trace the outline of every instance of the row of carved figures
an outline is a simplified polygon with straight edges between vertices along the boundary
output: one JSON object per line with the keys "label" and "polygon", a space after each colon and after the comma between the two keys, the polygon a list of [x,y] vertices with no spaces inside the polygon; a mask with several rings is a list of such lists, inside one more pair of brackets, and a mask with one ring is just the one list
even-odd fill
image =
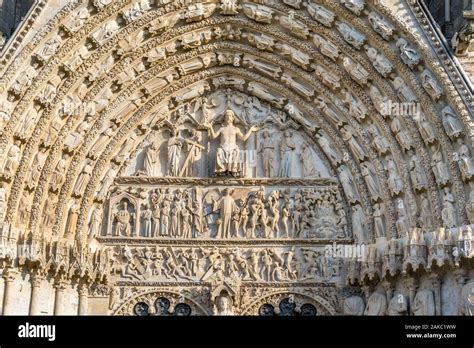
{"label": "row of carved figures", "polygon": [[[278,144],[274,139],[269,130],[265,128],[262,132],[261,139],[256,153],[261,155],[261,166],[264,177],[282,177],[287,178],[294,177],[294,168],[297,164],[302,166],[302,177],[307,178],[321,176],[315,165],[315,158],[308,143],[304,143],[300,154],[296,154],[297,146],[291,130],[284,131]],[[216,150],[214,175],[221,175],[242,176],[244,162],[251,162],[248,158],[244,159],[243,151],[239,147],[237,140],[247,141],[252,133],[258,131],[258,127],[251,127],[245,135],[234,123],[235,113],[229,109],[225,111],[225,119],[223,124],[216,132],[210,122],[203,124],[208,130],[211,139],[220,138],[220,143]],[[175,177],[190,176],[198,176],[195,165],[206,147],[202,143],[200,133],[194,129],[190,131],[191,136],[186,138],[180,135],[179,129],[172,129],[170,138],[166,142],[166,151],[167,164],[166,175]],[[143,172],[148,176],[156,176],[160,147],[156,142],[152,142],[146,149],[142,164]],[[279,166],[277,160],[277,152],[280,160]],[[212,162],[206,157],[207,164]]]}
{"label": "row of carved figures", "polygon": [[[347,218],[338,194],[318,194],[308,199],[301,192],[292,197],[287,197],[284,191],[272,193],[262,199],[251,195],[240,201],[229,196],[230,212],[222,210],[225,200],[212,196],[210,204],[203,204],[185,191],[177,197],[171,194],[158,191],[150,195],[150,200],[137,213],[131,200],[125,201],[112,207],[112,226],[107,235],[124,237],[175,238],[200,238],[204,237],[219,238],[338,238],[348,236]],[[396,232],[398,236],[405,236],[413,226],[419,225],[427,232],[436,226],[426,195],[421,195],[420,210],[412,218],[402,198],[396,199]],[[353,236],[360,242],[369,242],[368,219],[360,205],[356,203],[352,208],[351,220]],[[449,189],[445,187],[444,192],[441,218],[444,226],[448,228],[457,227],[455,200]],[[374,238],[389,237],[386,208],[383,203],[375,203],[372,216],[374,225]],[[103,207],[99,204],[92,210],[88,234],[92,237],[99,236],[103,220]],[[52,194],[46,201],[41,221],[43,229],[48,229],[54,222],[55,205]],[[30,196],[27,191],[23,191],[18,218],[19,225],[24,225],[29,219],[31,213]],[[79,204],[74,201],[69,210],[66,229],[68,233],[74,232],[72,222],[76,221],[79,213]],[[3,221],[7,202],[6,188],[0,184],[0,213],[0,221]],[[474,195],[471,191],[470,199],[466,206],[466,212],[470,223],[474,223]]]}
{"label": "row of carved figures", "polygon": [[[448,107],[442,111],[443,119],[443,124],[448,135],[453,138],[459,137],[462,133],[462,126],[453,111]],[[420,54],[409,45],[403,38],[397,42],[397,46],[400,51],[401,57],[405,63],[412,67],[418,64],[421,58]],[[346,40],[351,44],[355,44],[361,40],[364,41],[364,36],[351,28],[348,24],[337,22],[338,29]],[[390,35],[393,30],[390,25],[374,12],[369,17],[369,21],[373,28],[383,36]],[[308,11],[317,20],[321,20],[328,25],[323,19],[329,19],[334,17],[331,12],[321,6],[314,4],[307,4]],[[397,123],[400,124],[400,120],[394,119],[391,129],[396,135],[396,139],[399,140],[403,148],[411,148],[411,145],[406,144],[407,137],[406,131],[401,130]],[[36,55],[42,56],[44,61],[51,57],[61,44],[61,39],[53,40],[43,48],[42,53]],[[94,38],[100,42],[97,38],[105,36],[108,37],[120,28],[113,20],[100,30]],[[282,25],[289,25],[290,28],[297,28],[304,25],[295,19],[294,14],[282,21]],[[470,168],[466,172],[469,178],[472,174],[472,164],[464,158],[463,163],[461,163],[462,168]],[[243,7],[247,8],[246,14],[252,13],[260,8],[266,8],[259,5],[255,7],[249,5]],[[77,19],[82,23],[83,17],[89,15],[87,10],[76,14]],[[413,93],[404,92],[404,89],[400,89],[399,94],[408,100],[412,100],[406,96]],[[56,88],[57,81],[51,81],[46,88]],[[354,71],[358,70],[349,66],[348,70],[351,75],[358,75]],[[5,112],[0,114],[9,115],[8,111],[11,107],[4,106]],[[49,92],[47,91],[43,94],[55,96],[55,90]],[[188,12],[192,13],[201,11],[200,10],[195,9]],[[19,78],[24,78],[29,75],[25,73]],[[444,182],[445,178],[441,177],[439,181]],[[251,18],[257,20],[255,16],[251,14]],[[105,136],[109,136],[106,131],[104,131]],[[332,26],[332,19],[328,24]],[[431,130],[425,134],[432,134]],[[299,56],[296,53],[291,56]],[[149,9],[148,5],[143,7]],[[325,47],[330,47],[330,45],[325,45]],[[358,109],[356,106],[352,109]],[[429,139],[435,139],[433,136]],[[437,90],[433,86],[432,89]],[[178,15],[177,20],[180,18]]]}
{"label": "row of carved figures", "polygon": [[149,194],[150,204],[144,203],[140,212],[135,212],[135,206],[130,199],[124,199],[112,204],[110,226],[106,235],[119,237],[176,238],[198,238],[207,237],[220,239],[233,238],[340,238],[347,237],[347,222],[340,195],[332,189],[301,189],[292,195],[288,192],[276,190],[266,194],[262,187],[259,191],[247,193],[244,197],[237,199],[232,198],[233,189],[224,189],[220,195],[211,195],[209,203],[197,199],[192,191],[178,189],[171,193],[168,189],[158,189]]}
{"label": "row of carved figures", "polygon": [[231,248],[205,247],[140,247],[132,248],[124,246],[114,253],[112,272],[121,279],[136,280],[146,280],[159,279],[171,281],[221,281],[225,278],[235,278],[244,281],[289,282],[327,280],[340,276],[340,271],[342,264],[340,259],[326,257],[322,249],[318,250],[310,248],[293,247],[286,250],[277,250],[269,248],[243,248],[239,247]]}
{"label": "row of carved figures", "polygon": [[[442,314],[442,302],[440,284],[440,279],[435,276],[432,281],[433,287],[422,287],[417,290],[413,282],[408,281],[408,296],[402,292],[394,291],[390,287],[385,289],[381,286],[375,291],[366,297],[365,302],[362,296],[355,295],[349,296],[343,300],[343,314],[348,315],[385,316],[383,315],[396,316],[402,316],[406,315],[419,316],[433,316]],[[457,315],[474,316],[474,304],[473,300],[474,292],[474,280],[470,279],[460,290],[460,299],[457,311],[452,314]]]}
{"label": "row of carved figures", "polygon": [[[393,238],[387,241],[383,250],[378,249],[375,244],[368,246],[365,259],[361,260],[359,256],[354,254],[349,260],[347,277],[350,283],[354,283],[357,280],[361,280],[367,277],[371,279],[377,276],[382,279],[387,273],[393,276],[400,272],[405,273],[411,271],[415,271],[421,268],[430,270],[434,267],[443,267],[444,265],[459,266],[463,258],[467,259],[474,257],[474,241],[471,226],[463,226],[453,232],[449,229],[441,228],[434,232],[425,232],[421,229],[417,228],[411,230],[401,239]],[[335,256],[340,256],[336,252]]]}

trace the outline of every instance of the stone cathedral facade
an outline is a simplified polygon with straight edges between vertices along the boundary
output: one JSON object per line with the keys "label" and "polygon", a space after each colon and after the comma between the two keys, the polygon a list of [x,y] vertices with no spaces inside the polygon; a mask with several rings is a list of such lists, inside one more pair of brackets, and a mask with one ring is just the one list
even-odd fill
{"label": "stone cathedral facade", "polygon": [[[470,81],[418,0],[337,0],[37,0],[0,54],[0,307],[3,315],[98,315],[474,315],[474,245],[471,225],[474,221],[473,105]],[[469,30],[457,36],[458,51],[469,51]]]}

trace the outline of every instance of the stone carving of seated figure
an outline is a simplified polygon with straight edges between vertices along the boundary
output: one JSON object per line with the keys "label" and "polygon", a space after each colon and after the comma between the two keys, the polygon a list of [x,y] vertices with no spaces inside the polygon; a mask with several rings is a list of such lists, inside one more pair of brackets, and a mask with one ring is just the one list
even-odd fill
{"label": "stone carving of seated figure", "polygon": [[209,129],[211,137],[214,139],[220,136],[220,142],[216,156],[216,168],[215,173],[221,175],[240,176],[241,174],[240,163],[240,150],[237,144],[237,139],[240,139],[246,142],[252,133],[258,130],[258,127],[252,126],[246,134],[244,135],[238,127],[234,125],[235,113],[229,109],[225,111],[224,118],[224,124],[216,133],[210,123],[203,124]]}
{"label": "stone carving of seated figure", "polygon": [[114,236],[130,236],[133,234],[132,229],[131,222],[133,218],[133,214],[131,214],[128,210],[128,203],[123,201],[121,209],[115,214],[116,226]]}

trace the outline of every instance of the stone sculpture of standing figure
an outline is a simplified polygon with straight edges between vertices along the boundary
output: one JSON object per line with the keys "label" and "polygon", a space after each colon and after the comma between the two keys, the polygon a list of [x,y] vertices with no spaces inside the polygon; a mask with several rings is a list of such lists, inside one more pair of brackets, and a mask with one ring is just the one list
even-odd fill
{"label": "stone sculpture of standing figure", "polygon": [[158,150],[157,149],[156,145],[153,141],[148,147],[146,150],[143,168],[144,171],[147,176],[155,176],[155,168],[157,157]]}
{"label": "stone sculpture of standing figure", "polygon": [[218,203],[219,205],[220,212],[221,230],[220,228],[221,235],[218,236],[218,238],[230,238],[232,231],[232,219],[233,213],[237,207],[235,202],[231,195],[233,190],[226,188],[223,196]]}
{"label": "stone sculpture of standing figure", "polygon": [[149,206],[145,204],[144,209],[142,213],[143,233],[144,238],[145,237],[151,237],[152,235],[152,212],[149,207]]}
{"label": "stone sculpture of standing figure", "polygon": [[273,176],[274,172],[274,161],[275,145],[272,139],[271,134],[268,130],[265,130],[262,135],[262,139],[258,151],[262,156],[262,164],[264,176],[268,178]]}
{"label": "stone sculpture of standing figure", "polygon": [[307,178],[309,178],[320,177],[320,173],[316,167],[316,162],[313,156],[312,150],[309,144],[305,142],[302,146],[302,151],[300,156],[302,163],[302,177]]}
{"label": "stone sculpture of standing figure", "polygon": [[179,167],[181,155],[181,150],[183,145],[183,141],[179,137],[179,131],[174,129],[168,142],[168,175],[170,176],[179,177]]}
{"label": "stone sculpture of standing figure", "polygon": [[292,176],[293,158],[294,151],[296,148],[295,142],[293,141],[291,132],[288,130],[286,130],[283,135],[284,137],[280,145],[280,149],[281,161],[280,168],[279,177],[284,177],[288,178]]}

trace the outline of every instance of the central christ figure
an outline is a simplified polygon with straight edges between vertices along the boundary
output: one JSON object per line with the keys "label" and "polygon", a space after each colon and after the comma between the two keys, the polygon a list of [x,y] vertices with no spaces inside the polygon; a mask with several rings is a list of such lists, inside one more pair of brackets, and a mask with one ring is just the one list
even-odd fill
{"label": "central christ figure", "polygon": [[216,174],[226,174],[234,176],[239,176],[240,172],[239,164],[240,150],[237,144],[237,138],[247,141],[251,134],[259,129],[259,128],[253,125],[245,135],[243,135],[239,128],[234,125],[235,113],[229,109],[225,111],[224,118],[224,124],[216,133],[211,124],[207,122],[203,125],[210,130],[211,139],[214,139],[220,136],[220,143],[216,157]]}

